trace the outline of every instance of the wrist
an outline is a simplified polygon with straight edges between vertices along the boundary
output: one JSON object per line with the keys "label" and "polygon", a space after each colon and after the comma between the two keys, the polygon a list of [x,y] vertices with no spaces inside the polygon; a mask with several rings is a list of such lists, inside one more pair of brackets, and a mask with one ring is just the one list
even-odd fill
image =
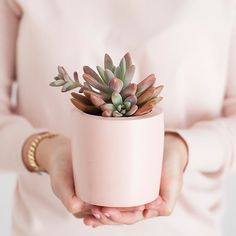
{"label": "wrist", "polygon": [[184,171],[185,170],[188,163],[188,146],[186,142],[178,133],[174,132],[165,132],[165,139],[166,139],[170,142],[172,147],[175,147],[175,151],[176,149],[180,157],[182,170]]}
{"label": "wrist", "polygon": [[68,138],[63,135],[58,135],[52,138],[43,140],[38,147],[36,158],[37,161],[39,165],[49,173],[50,173],[57,160],[61,159],[61,157],[64,158],[69,152],[68,147],[70,150],[70,142],[69,138]]}
{"label": "wrist", "polygon": [[45,153],[45,143],[47,144],[49,140],[50,140],[54,138],[59,135],[58,134],[50,132],[43,132],[45,133],[41,133],[35,134],[29,137],[26,141],[23,147],[22,152],[22,158],[23,162],[28,170],[32,172],[39,172],[46,171],[48,172],[49,163],[51,158],[50,146],[47,148]]}

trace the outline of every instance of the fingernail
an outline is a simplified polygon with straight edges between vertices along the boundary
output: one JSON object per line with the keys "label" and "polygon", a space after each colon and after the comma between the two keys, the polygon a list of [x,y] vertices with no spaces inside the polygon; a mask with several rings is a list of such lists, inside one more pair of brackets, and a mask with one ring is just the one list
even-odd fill
{"label": "fingernail", "polygon": [[111,215],[109,213],[105,212],[106,213],[103,213],[108,219]]}
{"label": "fingernail", "polygon": [[101,218],[100,214],[96,213],[93,214],[96,219],[100,219]]}

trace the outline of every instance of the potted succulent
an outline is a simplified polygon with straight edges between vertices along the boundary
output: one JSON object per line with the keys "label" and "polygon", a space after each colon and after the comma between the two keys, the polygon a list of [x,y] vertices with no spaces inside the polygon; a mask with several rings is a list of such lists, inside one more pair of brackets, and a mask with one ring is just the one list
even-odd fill
{"label": "potted succulent", "polygon": [[74,73],[73,80],[68,74],[64,68],[60,66],[58,68],[58,74],[50,85],[53,86],[62,86],[62,92],[66,92],[79,87],[79,92],[71,92],[72,97],[71,101],[76,108],[72,113],[72,149],[74,178],[76,194],[83,200],[91,204],[114,207],[127,207],[141,205],[152,201],[158,196],[163,154],[164,128],[163,113],[161,109],[154,106],[163,98],[159,96],[163,86],[154,86],[156,79],[153,73],[138,84],[132,83],[132,79],[135,71],[135,67],[132,63],[131,58],[128,52],[121,60],[118,66],[114,66],[112,59],[108,54],[105,54],[104,63],[104,68],[97,66],[98,73],[89,67],[84,65],[83,84],[79,79],[77,71]]}

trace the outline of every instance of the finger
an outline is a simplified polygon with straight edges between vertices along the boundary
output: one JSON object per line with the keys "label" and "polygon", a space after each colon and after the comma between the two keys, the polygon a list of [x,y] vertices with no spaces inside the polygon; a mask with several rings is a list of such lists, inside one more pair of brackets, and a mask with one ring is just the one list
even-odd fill
{"label": "finger", "polygon": [[163,201],[161,197],[159,196],[158,195],[157,199],[156,199],[153,201],[149,203],[145,204],[145,209],[155,209],[162,204]]}
{"label": "finger", "polygon": [[61,173],[55,177],[51,176],[52,187],[55,194],[62,202],[66,208],[70,213],[76,213],[82,211],[84,204],[75,194],[73,182],[73,177],[68,173],[64,172],[64,174]]}
{"label": "finger", "polygon": [[96,219],[97,220],[101,223],[105,225],[113,225],[118,223],[114,222],[110,219],[109,218],[110,214],[109,216],[107,213],[102,212],[102,207],[97,206],[93,206],[95,207],[92,207],[91,211],[93,215]]}
{"label": "finger", "polygon": [[74,213],[82,212],[83,210],[84,203],[77,197],[72,193],[72,191],[70,195],[68,191],[68,194],[64,193],[61,194],[61,199],[64,205],[69,212],[73,214]]}
{"label": "finger", "polygon": [[143,211],[137,210],[139,211],[119,211],[118,209],[114,208],[109,208],[105,207],[107,208],[102,208],[102,213],[109,219],[118,224],[133,224],[143,219]]}
{"label": "finger", "polygon": [[[119,209],[115,208],[102,207],[94,206],[91,210],[93,215],[96,220],[90,218],[90,223],[93,225],[95,225],[98,220],[102,225],[107,225],[126,224],[131,224],[135,223],[143,218],[143,215],[141,210],[137,211],[127,211],[127,209],[126,207],[126,211],[120,211]],[[136,209],[143,209],[145,207],[143,206],[140,208],[140,207]]]}
{"label": "finger", "polygon": [[156,209],[158,210],[159,215],[164,216],[169,216],[172,212],[173,210],[179,195],[182,185],[182,174],[180,173],[171,174],[167,171],[165,172],[163,176],[161,181],[160,194],[162,201],[163,202],[159,205],[158,205]]}
{"label": "finger", "polygon": [[87,216],[91,215],[92,214],[90,210],[88,210],[86,211],[78,212],[73,214],[74,216],[75,217],[79,219],[84,218]]}
{"label": "finger", "polygon": [[158,216],[159,214],[158,210],[152,209],[145,209],[143,212],[144,219],[145,218],[150,218]]}
{"label": "finger", "polygon": [[85,225],[89,226],[96,227],[103,225],[103,224],[92,215],[87,215],[89,216],[85,216],[83,221]]}
{"label": "finger", "polygon": [[144,205],[138,205],[140,206],[128,207],[114,207],[118,210],[121,211],[142,211],[146,208],[145,207]]}
{"label": "finger", "polygon": [[143,214],[144,218],[150,218],[155,217],[159,215],[159,211],[158,213],[157,209],[162,203],[163,205],[163,201],[161,197],[159,196],[158,195],[157,199],[145,205],[145,211],[144,209]]}

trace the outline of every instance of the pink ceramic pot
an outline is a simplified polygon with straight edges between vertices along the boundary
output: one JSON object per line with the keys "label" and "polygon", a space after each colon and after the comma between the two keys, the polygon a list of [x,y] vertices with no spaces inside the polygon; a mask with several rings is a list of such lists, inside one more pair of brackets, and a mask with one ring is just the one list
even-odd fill
{"label": "pink ceramic pot", "polygon": [[147,115],[134,117],[110,118],[90,115],[77,110],[72,111],[72,142],[73,164],[74,176],[76,193],[82,200],[91,204],[114,207],[127,207],[141,205],[152,201],[157,198],[159,192],[159,188],[163,155],[164,129],[163,113],[160,109],[156,109]]}

